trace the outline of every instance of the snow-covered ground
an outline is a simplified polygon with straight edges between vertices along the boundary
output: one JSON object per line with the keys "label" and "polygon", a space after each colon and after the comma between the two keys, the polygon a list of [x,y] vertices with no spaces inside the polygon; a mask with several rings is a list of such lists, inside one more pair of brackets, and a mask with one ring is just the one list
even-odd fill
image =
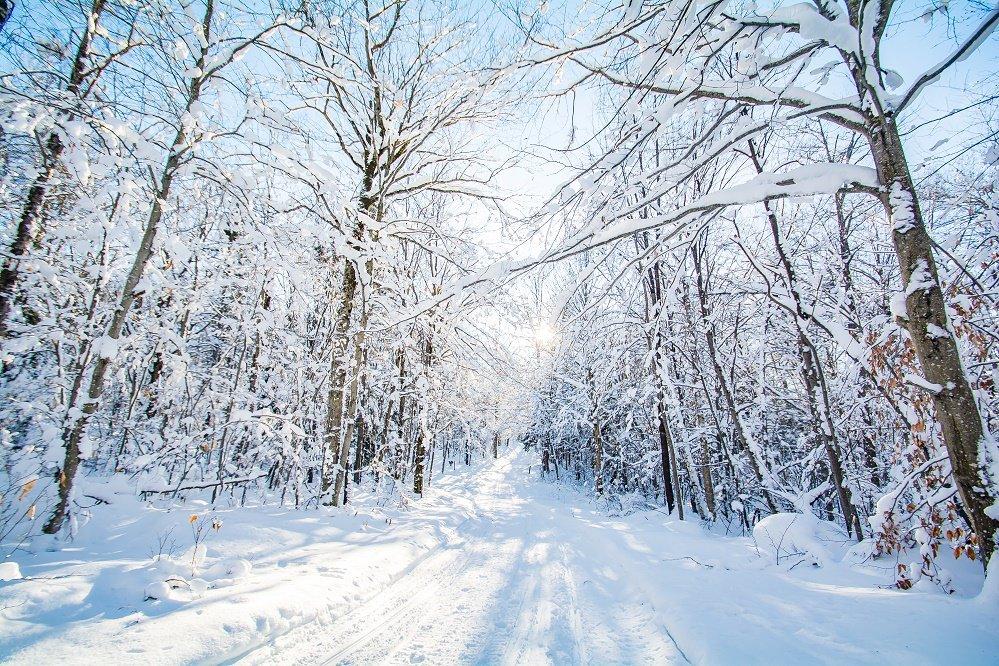
{"label": "snow-covered ground", "polygon": [[[707,532],[701,526],[648,511],[617,517],[575,491],[530,478],[531,454],[513,450],[479,467],[435,479],[427,497],[404,508],[379,508],[371,497],[345,512],[257,508],[210,511],[206,507],[152,508],[124,499],[95,508],[95,518],[58,551],[45,550],[43,540],[13,557],[22,578],[0,583],[0,657],[12,663],[248,663],[252,664],[477,663],[485,664],[820,663],[994,664],[999,658],[999,589],[977,595],[974,570],[956,572],[961,596],[926,590],[904,592],[886,588],[888,564],[851,566],[839,561],[845,544],[811,544],[815,557],[789,556],[776,562],[769,545]],[[205,525],[207,552],[191,566],[193,528]],[[18,576],[9,562],[0,569],[0,579]],[[209,524],[217,516],[223,525],[216,533]]]}

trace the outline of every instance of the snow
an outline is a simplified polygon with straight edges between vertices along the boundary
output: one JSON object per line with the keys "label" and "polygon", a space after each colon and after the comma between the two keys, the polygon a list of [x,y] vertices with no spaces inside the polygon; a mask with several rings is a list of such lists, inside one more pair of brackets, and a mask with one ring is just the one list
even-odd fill
{"label": "snow", "polygon": [[915,228],[915,218],[914,207],[911,194],[897,181],[892,183],[889,194],[889,203],[894,231],[898,233],[904,234]]}
{"label": "snow", "polygon": [[932,323],[927,323],[927,337],[934,339],[940,339],[949,337],[950,333],[948,331],[937,325]]}
{"label": "snow", "polygon": [[8,561],[0,563],[0,581],[13,581],[20,580],[22,576],[17,562]]}
{"label": "snow", "polygon": [[923,259],[917,260],[906,285],[905,294],[906,298],[914,293],[918,291],[927,291],[933,288],[937,284],[930,272],[927,262]]}
{"label": "snow", "polygon": [[934,383],[915,373],[906,373],[903,378],[908,382],[934,394],[940,393],[944,388],[942,385]]}
{"label": "snow", "polygon": [[[115,493],[112,505],[99,504],[76,540],[50,552],[40,540],[0,568],[20,565],[25,577],[0,586],[0,653],[11,663],[131,663],[158,664],[238,662],[250,664],[385,663],[993,663],[999,632],[999,612],[994,581],[976,598],[982,576],[971,562],[952,562],[960,594],[948,596],[936,589],[901,591],[889,587],[895,561],[849,564],[849,542],[836,526],[796,514],[778,514],[761,521],[752,538],[724,536],[653,510],[610,517],[606,506],[571,489],[537,478],[539,464],[532,453],[514,449],[468,470],[435,476],[425,497],[393,508],[369,493],[344,510],[297,510],[275,507],[213,510],[207,505],[154,507]],[[225,523],[192,550],[192,526],[215,517]],[[779,561],[763,536],[780,533],[785,551]]]}
{"label": "snow", "polygon": [[857,31],[850,25],[848,16],[835,5],[830,4],[823,8],[835,14],[834,20],[830,20],[820,14],[816,7],[808,3],[799,3],[793,5],[776,9],[769,14],[769,19],[777,23],[797,25],[799,35],[805,40],[819,40],[846,52],[856,52],[858,44]]}
{"label": "snow", "polygon": [[627,0],[625,6],[624,23],[632,23],[640,16],[643,5],[643,0]]}
{"label": "snow", "polygon": [[779,173],[762,173],[742,183],[723,188],[696,198],[690,203],[663,214],[644,217],[625,217],[661,195],[654,194],[619,213],[615,222],[606,225],[599,219],[560,245],[547,251],[536,263],[555,261],[633,234],[680,221],[687,217],[717,208],[758,203],[771,198],[798,197],[820,194],[832,194],[852,185],[876,187],[878,183],[876,171],[865,166],[831,163],[818,163],[792,168]]}
{"label": "snow", "polygon": [[120,341],[107,335],[104,335],[94,341],[93,346],[94,353],[101,358],[108,359],[113,359],[117,357],[120,351]]}
{"label": "snow", "polygon": [[889,304],[890,310],[892,315],[902,320],[907,320],[908,318],[906,302],[906,292],[893,292]]}
{"label": "snow", "polygon": [[810,514],[790,513],[778,513],[766,517],[754,526],[753,537],[760,549],[773,559],[775,564],[791,559],[807,563],[813,566],[822,566],[830,560],[831,552],[849,543],[849,537],[835,524],[819,520]]}

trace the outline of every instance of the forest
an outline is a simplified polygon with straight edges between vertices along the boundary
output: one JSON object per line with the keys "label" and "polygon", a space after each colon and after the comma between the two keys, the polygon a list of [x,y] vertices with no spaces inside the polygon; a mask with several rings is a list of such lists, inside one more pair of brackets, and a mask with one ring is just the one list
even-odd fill
{"label": "forest", "polygon": [[978,0],[0,0],[0,662],[283,663],[995,663],[999,642],[999,324],[999,6]]}

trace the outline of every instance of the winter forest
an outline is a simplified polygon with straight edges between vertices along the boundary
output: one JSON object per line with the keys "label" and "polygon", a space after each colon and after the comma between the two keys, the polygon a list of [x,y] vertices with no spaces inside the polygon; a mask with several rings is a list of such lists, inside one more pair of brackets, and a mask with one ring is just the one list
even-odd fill
{"label": "winter forest", "polygon": [[999,245],[999,8],[985,0],[0,0],[0,663],[612,664],[997,663],[999,647]]}

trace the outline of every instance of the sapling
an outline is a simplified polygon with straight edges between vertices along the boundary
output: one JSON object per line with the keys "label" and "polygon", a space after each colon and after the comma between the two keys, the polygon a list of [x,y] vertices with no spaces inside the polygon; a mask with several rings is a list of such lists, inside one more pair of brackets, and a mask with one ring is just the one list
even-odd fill
{"label": "sapling", "polygon": [[196,514],[191,514],[188,521],[192,528],[193,544],[191,559],[191,568],[192,576],[197,576],[197,562],[199,558],[199,553],[202,557],[205,551],[203,544],[207,539],[209,535],[220,530],[222,526],[222,520],[215,516],[199,516]]}

